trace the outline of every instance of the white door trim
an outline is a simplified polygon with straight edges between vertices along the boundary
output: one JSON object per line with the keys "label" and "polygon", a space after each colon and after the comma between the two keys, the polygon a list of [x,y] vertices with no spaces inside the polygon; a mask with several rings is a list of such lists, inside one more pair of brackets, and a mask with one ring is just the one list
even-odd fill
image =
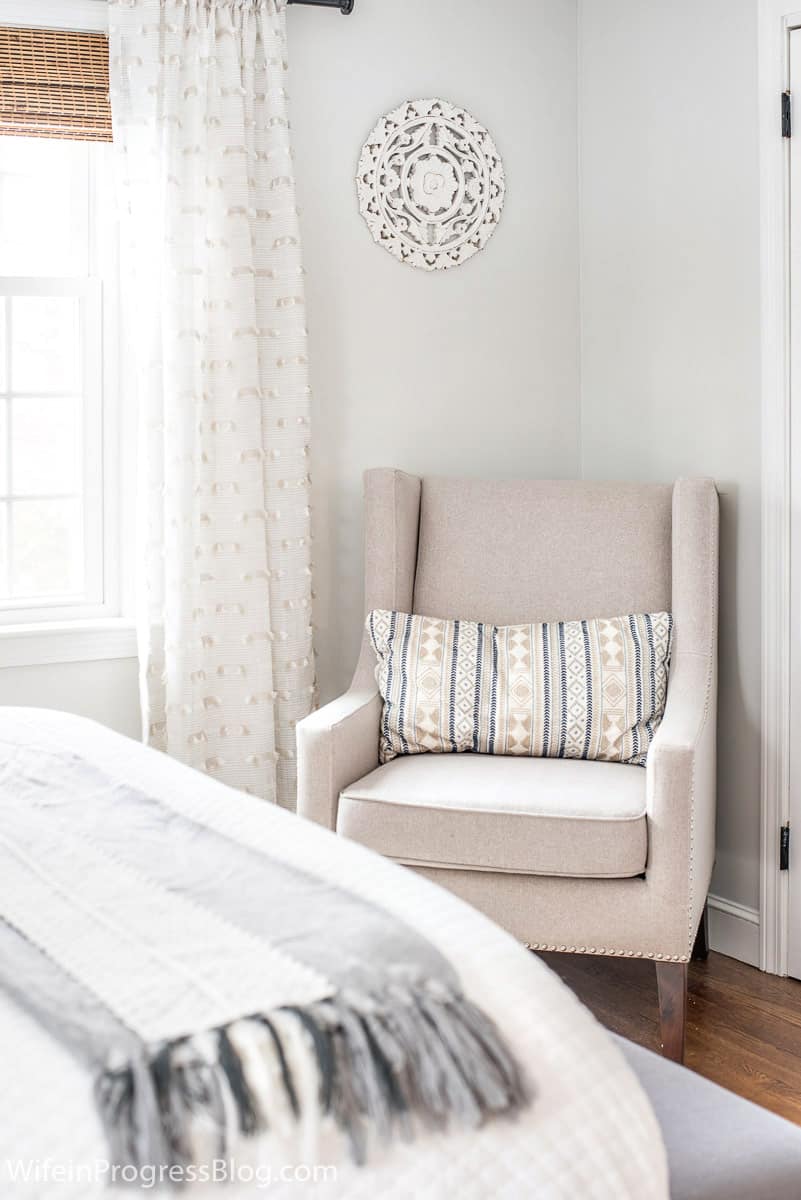
{"label": "white door trim", "polygon": [[[786,0],[759,0],[759,66],[762,402],[762,719],[760,905],[760,965],[763,970],[782,975],[787,974],[788,874],[779,872],[779,828],[790,817],[790,681],[791,494],[789,330],[789,144],[780,132],[780,96],[789,81],[788,38],[789,29],[801,26],[801,12]],[[796,97],[796,122],[801,121],[801,98]]]}

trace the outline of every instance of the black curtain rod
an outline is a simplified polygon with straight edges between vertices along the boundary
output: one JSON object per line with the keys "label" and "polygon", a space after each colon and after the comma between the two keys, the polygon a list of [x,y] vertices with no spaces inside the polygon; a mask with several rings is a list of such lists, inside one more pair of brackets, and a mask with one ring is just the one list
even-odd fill
{"label": "black curtain rod", "polygon": [[312,5],[326,7],[338,8],[343,15],[349,15],[353,10],[354,4],[354,0],[287,0],[287,4],[299,4]]}

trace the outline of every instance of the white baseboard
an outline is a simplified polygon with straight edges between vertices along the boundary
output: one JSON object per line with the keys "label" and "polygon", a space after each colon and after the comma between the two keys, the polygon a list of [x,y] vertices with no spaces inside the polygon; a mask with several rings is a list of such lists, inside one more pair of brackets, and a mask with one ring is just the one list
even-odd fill
{"label": "white baseboard", "polygon": [[760,965],[760,920],[759,911],[711,894],[708,899],[709,948],[756,967]]}

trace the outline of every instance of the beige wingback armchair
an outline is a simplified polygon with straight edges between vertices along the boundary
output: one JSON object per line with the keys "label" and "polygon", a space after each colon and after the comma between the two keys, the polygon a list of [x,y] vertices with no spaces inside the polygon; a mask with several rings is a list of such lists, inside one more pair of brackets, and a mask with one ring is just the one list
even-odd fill
{"label": "beige wingback armchair", "polygon": [[664,1054],[680,1059],[683,1055],[687,967],[704,909],[714,859],[718,508],[716,489],[709,479],[679,480],[674,486],[581,482],[500,482],[418,477],[383,468],[366,472],[365,606],[503,624],[669,610],[674,615],[674,641],[665,715],[645,767],[571,760],[435,754],[400,757],[378,766],[380,700],[374,680],[374,652],[365,641],[350,691],[299,723],[299,813],[408,865],[466,900],[534,949],[653,959],[657,967]]}

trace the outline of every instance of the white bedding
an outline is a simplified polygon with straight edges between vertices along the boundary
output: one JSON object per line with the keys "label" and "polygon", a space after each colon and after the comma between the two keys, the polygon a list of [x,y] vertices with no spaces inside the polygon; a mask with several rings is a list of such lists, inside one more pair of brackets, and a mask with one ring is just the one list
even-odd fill
{"label": "white bedding", "polygon": [[[353,1200],[432,1200],[457,1196],[462,1200],[558,1200],[668,1200],[667,1167],[659,1129],[642,1089],[609,1037],[558,979],[539,961],[481,915],[419,877],[358,846],[265,803],[222,787],[211,779],[83,719],[43,710],[0,709],[0,770],[10,747],[21,742],[69,746],[120,780],[164,797],[173,806],[225,832],[257,824],[280,844],[282,856],[376,902],[415,926],[454,963],[466,992],[496,1021],[536,1086],[537,1096],[531,1108],[515,1123],[496,1121],[478,1132],[423,1136],[410,1145],[395,1145],[366,1169],[338,1164],[336,1180],[303,1185],[304,1164],[286,1180],[272,1179],[268,1186],[238,1182],[225,1187],[195,1187],[185,1195],[309,1196]],[[82,1068],[21,1009],[0,991],[0,1197],[89,1200],[105,1192],[104,1140]],[[28,1183],[10,1178],[10,1169],[33,1171]]]}

